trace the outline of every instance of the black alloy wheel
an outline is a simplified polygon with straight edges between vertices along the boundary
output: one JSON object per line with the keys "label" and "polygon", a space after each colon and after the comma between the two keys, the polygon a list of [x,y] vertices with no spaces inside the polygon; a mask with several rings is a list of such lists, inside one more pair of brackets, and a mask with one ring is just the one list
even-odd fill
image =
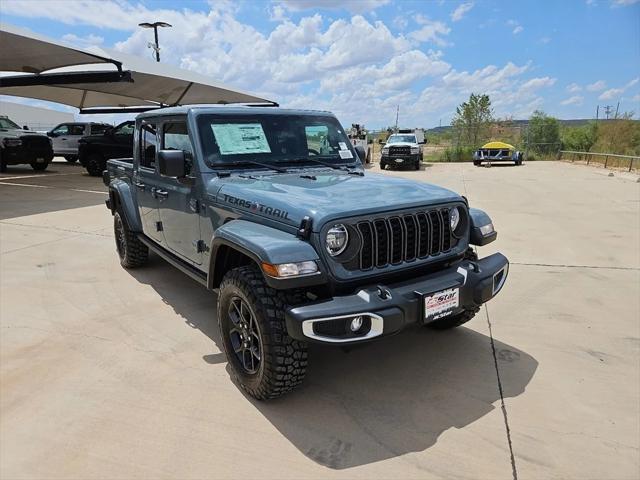
{"label": "black alloy wheel", "polygon": [[262,342],[258,323],[252,310],[245,300],[238,296],[234,296],[229,303],[228,312],[229,322],[227,322],[228,333],[232,348],[239,365],[246,374],[253,375],[259,371],[262,359]]}

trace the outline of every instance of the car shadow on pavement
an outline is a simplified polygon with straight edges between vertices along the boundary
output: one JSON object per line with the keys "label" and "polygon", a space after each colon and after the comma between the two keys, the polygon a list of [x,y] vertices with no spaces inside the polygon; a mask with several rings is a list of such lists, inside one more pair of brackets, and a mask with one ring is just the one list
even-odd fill
{"label": "car shadow on pavement", "polygon": [[[461,429],[496,410],[494,422],[502,435],[504,427],[499,403],[501,398],[496,373],[496,363],[500,373],[503,397],[515,397],[523,393],[535,373],[538,363],[533,357],[513,346],[494,340],[495,362],[490,337],[471,328],[486,329],[486,319],[482,310],[468,328],[462,327],[451,331],[439,332],[423,328],[412,328],[398,335],[347,350],[330,346],[310,345],[308,371],[303,385],[289,395],[267,402],[260,402],[246,395],[247,400],[286,438],[301,452],[314,462],[333,469],[346,469],[428,449],[435,444],[442,433],[451,429]],[[214,341],[221,352],[222,348],[215,315],[216,296],[155,256],[149,268],[129,271],[137,280],[151,286],[193,328],[197,328]],[[223,352],[203,356],[207,363],[226,363]]]}

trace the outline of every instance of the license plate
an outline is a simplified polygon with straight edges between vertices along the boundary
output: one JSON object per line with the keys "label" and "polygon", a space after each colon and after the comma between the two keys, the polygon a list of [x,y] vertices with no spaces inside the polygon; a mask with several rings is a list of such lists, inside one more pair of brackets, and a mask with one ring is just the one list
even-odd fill
{"label": "license plate", "polygon": [[454,309],[459,306],[459,288],[452,288],[435,293],[424,297],[424,302],[425,320],[435,320],[450,315]]}
{"label": "license plate", "polygon": [[44,158],[39,157],[39,158],[36,159],[36,162],[39,163],[43,163],[45,162]]}
{"label": "license plate", "polygon": [[401,163],[405,160],[401,158],[398,158],[394,160],[397,163]]}

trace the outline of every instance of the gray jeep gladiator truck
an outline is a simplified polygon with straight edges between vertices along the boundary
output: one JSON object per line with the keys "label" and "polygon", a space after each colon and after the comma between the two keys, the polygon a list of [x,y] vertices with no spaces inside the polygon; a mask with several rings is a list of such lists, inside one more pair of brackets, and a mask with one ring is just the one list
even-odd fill
{"label": "gray jeep gladiator truck", "polygon": [[456,327],[470,320],[502,287],[508,274],[508,261],[500,252],[479,260],[469,245],[486,245],[498,236],[488,215],[469,206],[466,198],[441,187],[363,171],[364,150],[353,147],[337,119],[328,112],[288,110],[270,107],[236,107],[196,106],[164,108],[136,117],[133,159],[109,160],[103,178],[110,191],[106,203],[114,217],[116,247],[123,268],[143,267],[152,251],[218,295],[217,321],[226,356],[239,385],[257,399],[269,399],[287,392],[302,382],[307,365],[307,343],[315,342],[346,347],[392,335],[414,324],[441,329]]}

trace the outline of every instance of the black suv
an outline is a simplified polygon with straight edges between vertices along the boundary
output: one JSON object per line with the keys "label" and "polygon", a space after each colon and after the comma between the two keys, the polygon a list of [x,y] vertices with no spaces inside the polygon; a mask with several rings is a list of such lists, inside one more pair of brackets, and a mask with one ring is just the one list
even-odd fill
{"label": "black suv", "polygon": [[102,134],[86,136],[79,140],[78,145],[78,154],[80,162],[91,176],[100,176],[106,167],[106,162],[108,159],[130,157],[133,155],[133,136],[135,121],[126,121],[113,128],[109,128]]}

